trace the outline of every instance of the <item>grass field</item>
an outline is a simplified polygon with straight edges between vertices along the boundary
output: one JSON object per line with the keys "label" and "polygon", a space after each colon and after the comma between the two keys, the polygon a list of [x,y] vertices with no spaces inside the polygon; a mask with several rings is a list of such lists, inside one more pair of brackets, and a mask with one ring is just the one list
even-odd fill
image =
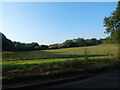
{"label": "grass field", "polygon": [[2,57],[3,55],[2,66],[3,72],[3,76],[2,78],[6,80],[17,79],[24,79],[30,77],[34,78],[36,77],[40,77],[64,74],[69,72],[70,73],[87,70],[95,70],[109,66],[115,65],[117,63],[118,65],[118,61],[111,59],[112,58],[118,55],[118,45],[112,44],[103,44],[101,45],[94,46],[82,47],[67,48],[61,49],[48,50],[34,51],[15,52],[3,52]]}
{"label": "grass field", "polygon": [[118,52],[118,46],[113,44],[104,44],[106,45],[102,44],[104,45],[91,46],[85,47],[77,47],[71,48],[59,49],[49,50],[33,51],[16,52],[3,52],[3,61],[6,60],[25,60],[29,59],[28,60],[32,59],[36,60],[34,59],[46,59],[61,58],[70,58],[79,57],[83,57],[85,53],[86,49],[87,50],[87,54],[93,57],[94,56],[101,56],[112,55],[116,55]]}

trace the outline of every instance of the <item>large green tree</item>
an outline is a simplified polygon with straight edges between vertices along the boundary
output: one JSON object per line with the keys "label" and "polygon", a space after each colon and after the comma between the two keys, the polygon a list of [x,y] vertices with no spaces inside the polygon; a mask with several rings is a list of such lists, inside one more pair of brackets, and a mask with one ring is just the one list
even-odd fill
{"label": "large green tree", "polygon": [[119,0],[117,8],[115,8],[117,9],[110,14],[113,14],[108,17],[105,17],[104,20],[104,25],[106,28],[106,33],[109,33],[110,35],[109,39],[113,42],[116,43],[120,43],[120,2]]}

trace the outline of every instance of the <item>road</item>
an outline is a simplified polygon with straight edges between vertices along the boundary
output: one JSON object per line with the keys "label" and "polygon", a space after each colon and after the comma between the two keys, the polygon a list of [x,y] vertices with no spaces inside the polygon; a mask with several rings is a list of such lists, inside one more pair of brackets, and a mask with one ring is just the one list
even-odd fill
{"label": "road", "polygon": [[98,76],[93,77],[85,80],[81,80],[73,82],[61,84],[61,85],[52,86],[46,87],[49,88],[120,88],[120,76],[119,78],[120,72],[119,74],[120,70],[118,70],[116,71],[110,72],[102,74]]}

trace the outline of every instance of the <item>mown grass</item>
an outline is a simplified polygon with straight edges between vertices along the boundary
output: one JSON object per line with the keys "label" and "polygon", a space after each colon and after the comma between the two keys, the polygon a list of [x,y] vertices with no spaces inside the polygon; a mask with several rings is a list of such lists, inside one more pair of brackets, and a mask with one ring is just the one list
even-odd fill
{"label": "mown grass", "polygon": [[16,52],[3,52],[2,71],[3,69],[3,80],[12,80],[16,79],[23,80],[27,78],[39,78],[62,75],[70,73],[82,72],[85,71],[89,72],[90,71],[94,71],[104,69],[108,67],[112,67],[116,65],[120,64],[119,60],[117,59],[116,58],[118,51],[118,46],[113,44],[104,45],[104,44],[102,45],[93,46],[87,47],[80,47],[61,49],[52,50],[34,51]]}

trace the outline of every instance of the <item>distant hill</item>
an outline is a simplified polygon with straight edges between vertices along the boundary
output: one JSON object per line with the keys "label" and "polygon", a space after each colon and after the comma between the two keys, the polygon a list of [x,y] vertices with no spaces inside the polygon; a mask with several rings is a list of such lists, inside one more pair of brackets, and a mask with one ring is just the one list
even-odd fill
{"label": "distant hill", "polygon": [[31,43],[26,43],[14,42],[7,38],[6,37],[3,33],[0,33],[0,41],[2,41],[2,51],[19,51],[30,50],[34,50],[36,46],[39,46],[38,43],[33,42]]}
{"label": "distant hill", "polygon": [[14,42],[7,38],[6,37],[3,33],[0,33],[1,38],[0,36],[0,38],[2,42],[2,51],[24,51],[35,50],[39,50],[54,49],[64,48],[77,47],[92,46],[101,44],[104,40],[103,39],[99,39],[99,40],[95,38],[88,39],[80,38],[76,39],[66,40],[65,42],[58,44],[54,44],[47,46],[49,45],[39,45],[39,44],[35,42],[29,43],[23,43],[14,41]]}
{"label": "distant hill", "polygon": [[2,33],[0,33],[0,39],[2,42],[2,50],[5,51],[9,51],[13,49],[13,42],[11,40],[7,39],[5,35]]}

